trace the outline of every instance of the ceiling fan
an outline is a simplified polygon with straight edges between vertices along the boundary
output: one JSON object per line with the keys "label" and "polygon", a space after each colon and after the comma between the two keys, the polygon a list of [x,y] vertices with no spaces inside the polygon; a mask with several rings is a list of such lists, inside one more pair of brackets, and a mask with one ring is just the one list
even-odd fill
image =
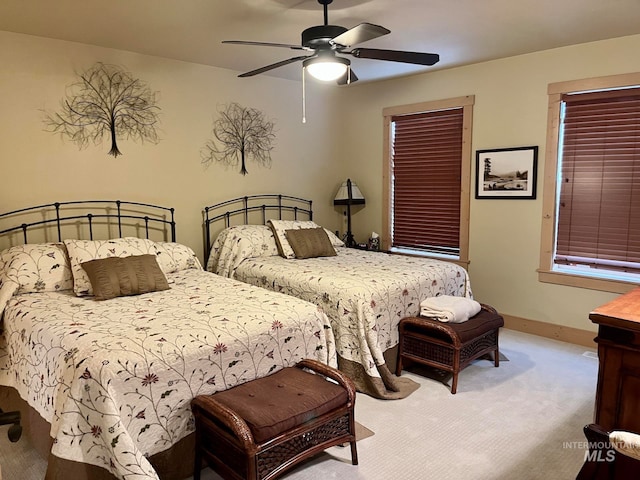
{"label": "ceiling fan", "polygon": [[301,45],[295,45],[276,43],[233,40],[227,40],[221,43],[230,44],[280,47],[311,52],[311,54],[294,57],[247,72],[239,75],[239,77],[248,77],[263,73],[295,62],[302,61],[304,70],[308,70],[311,75],[321,80],[330,81],[335,80],[340,85],[348,84],[358,80],[350,65],[350,60],[335,54],[347,54],[359,58],[371,59],[406,63],[431,66],[439,61],[439,54],[364,48],[351,48],[352,46],[391,33],[387,28],[369,23],[362,23],[350,29],[340,26],[328,25],[328,6],[334,0],[317,0],[324,8],[324,25],[308,27],[302,33],[302,40]]}

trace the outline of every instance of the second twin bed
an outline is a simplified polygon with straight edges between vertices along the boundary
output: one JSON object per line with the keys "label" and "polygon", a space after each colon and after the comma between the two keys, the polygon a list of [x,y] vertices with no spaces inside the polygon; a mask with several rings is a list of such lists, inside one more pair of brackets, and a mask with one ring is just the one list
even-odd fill
{"label": "second twin bed", "polygon": [[[211,250],[206,267],[209,271],[314,303],[323,309],[329,318],[335,337],[339,368],[354,380],[358,390],[379,398],[402,398],[418,387],[412,381],[394,376],[398,339],[398,323],[403,318],[419,314],[421,301],[429,297],[448,295],[471,298],[472,294],[469,277],[465,269],[451,262],[347,248],[335,235],[325,229],[336,255],[297,258],[287,241],[286,230],[320,228],[312,220],[281,220],[287,208],[298,216],[312,217],[310,201],[278,195],[264,195],[256,197],[244,197],[207,208],[207,232],[211,232],[210,224],[221,219],[227,224],[214,239],[208,239],[207,245]],[[306,202],[307,207],[292,206],[288,202]],[[229,208],[239,201],[241,208]],[[229,226],[234,220],[242,224]],[[247,225],[252,218],[257,224]]]}

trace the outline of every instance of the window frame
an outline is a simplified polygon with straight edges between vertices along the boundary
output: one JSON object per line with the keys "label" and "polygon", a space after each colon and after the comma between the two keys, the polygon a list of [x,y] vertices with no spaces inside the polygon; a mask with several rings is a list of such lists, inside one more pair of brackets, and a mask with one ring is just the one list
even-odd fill
{"label": "window frame", "polygon": [[638,283],[621,280],[607,279],[554,270],[553,260],[556,238],[556,222],[557,218],[556,203],[558,188],[557,182],[559,159],[559,150],[560,120],[562,96],[570,93],[621,88],[640,85],[640,73],[625,74],[553,83],[548,85],[548,106],[547,133],[544,164],[543,208],[542,217],[540,251],[540,261],[538,271],[538,278],[541,282],[589,289],[617,293],[626,293],[637,287]]}
{"label": "window frame", "polygon": [[391,125],[393,116],[416,114],[425,112],[459,108],[463,108],[462,157],[461,173],[460,234],[459,245],[460,249],[458,258],[445,257],[427,252],[417,252],[401,250],[396,253],[442,259],[451,261],[465,267],[469,265],[469,231],[471,184],[472,149],[471,149],[474,95],[469,95],[447,99],[383,108],[383,192],[382,231],[381,240],[383,249],[389,249],[391,245],[392,213],[391,193],[392,187],[392,136]]}

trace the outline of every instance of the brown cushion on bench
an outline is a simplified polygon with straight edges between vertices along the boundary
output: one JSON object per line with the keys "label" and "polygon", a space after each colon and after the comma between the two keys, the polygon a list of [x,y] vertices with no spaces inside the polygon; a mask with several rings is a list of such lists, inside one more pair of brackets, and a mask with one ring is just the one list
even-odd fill
{"label": "brown cushion on bench", "polygon": [[[464,322],[458,323],[442,322],[436,319],[425,317],[413,317],[409,324],[405,325],[405,330],[428,334],[430,337],[439,339],[447,342],[451,342],[451,334],[454,333],[462,344],[477,338],[504,325],[503,317],[496,312],[484,308],[477,314]],[[432,328],[432,324],[440,328]]]}
{"label": "brown cushion on bench", "polygon": [[348,395],[345,389],[319,375],[308,373],[297,367],[287,367],[274,374],[214,394],[213,398],[234,411],[245,420],[252,432],[256,443],[261,443],[323,414],[344,406],[348,401]]}
{"label": "brown cushion on bench", "polygon": [[470,340],[474,339],[487,332],[503,326],[504,322],[503,317],[498,314],[482,309],[479,313],[465,322],[454,324],[448,324],[452,330],[456,332],[462,344]]}

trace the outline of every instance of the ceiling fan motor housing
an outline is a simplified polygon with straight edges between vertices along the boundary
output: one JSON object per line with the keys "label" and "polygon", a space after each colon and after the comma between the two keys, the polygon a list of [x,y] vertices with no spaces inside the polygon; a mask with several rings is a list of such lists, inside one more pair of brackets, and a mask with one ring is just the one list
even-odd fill
{"label": "ceiling fan motor housing", "polygon": [[302,46],[314,49],[331,48],[329,41],[348,30],[347,28],[341,26],[331,25],[323,25],[319,26],[315,26],[305,29],[302,33]]}

